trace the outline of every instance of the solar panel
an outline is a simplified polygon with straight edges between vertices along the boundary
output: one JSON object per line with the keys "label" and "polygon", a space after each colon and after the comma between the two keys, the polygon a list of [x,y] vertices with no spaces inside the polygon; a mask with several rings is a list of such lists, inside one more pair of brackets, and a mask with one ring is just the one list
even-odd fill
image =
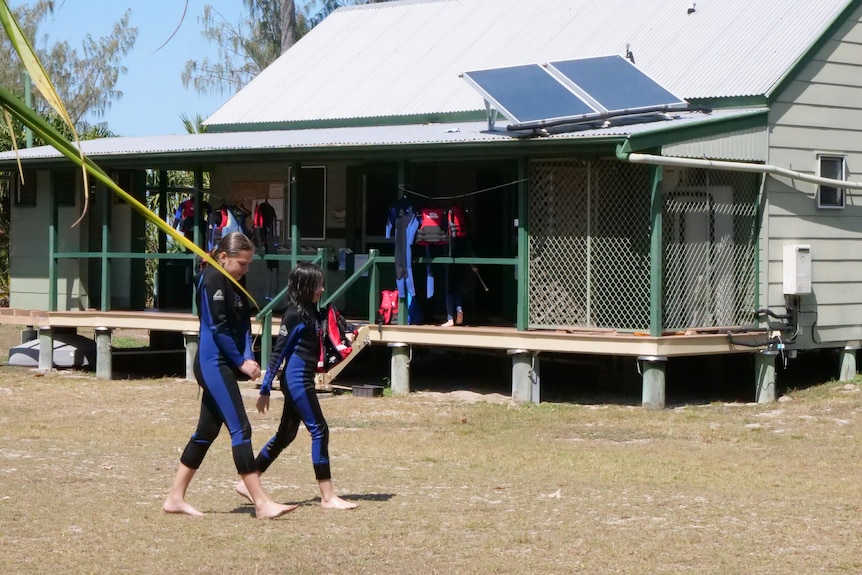
{"label": "solar panel", "polygon": [[668,109],[679,109],[687,107],[687,103],[664,88],[619,55],[547,63],[548,71],[592,105],[603,112],[637,111],[664,107]]}
{"label": "solar panel", "polygon": [[468,72],[463,72],[463,77],[489,102],[509,119],[518,124],[543,120],[552,120],[572,117],[577,118],[595,116],[601,112],[588,104],[547,72],[543,67],[536,64],[525,65]]}

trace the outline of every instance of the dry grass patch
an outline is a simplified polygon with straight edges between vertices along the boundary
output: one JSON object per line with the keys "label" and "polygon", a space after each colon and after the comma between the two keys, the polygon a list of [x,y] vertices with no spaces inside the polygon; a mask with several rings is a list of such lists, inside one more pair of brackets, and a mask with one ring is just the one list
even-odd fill
{"label": "dry grass patch", "polygon": [[[276,500],[303,503],[299,510],[276,521],[257,522],[249,506],[231,490],[235,477],[226,431],[216,442],[190,490],[189,501],[209,515],[201,519],[167,515],[160,510],[182,448],[197,421],[197,386],[177,379],[102,381],[72,371],[37,378],[32,371],[5,367],[0,374],[0,573],[91,573],[484,574],[492,573],[739,574],[859,573],[862,568],[862,522],[860,512],[862,464],[858,439],[862,434],[862,379],[851,385],[829,383],[790,395],[793,400],[764,406],[751,404],[688,406],[656,412],[628,406],[556,404],[532,406],[463,401],[444,394],[417,393],[405,398],[321,397],[331,427],[334,480],[339,494],[362,503],[356,512],[336,512],[319,509],[305,432],[263,478]],[[276,428],[282,402],[264,417],[254,413],[254,389],[244,384],[257,449]]]}

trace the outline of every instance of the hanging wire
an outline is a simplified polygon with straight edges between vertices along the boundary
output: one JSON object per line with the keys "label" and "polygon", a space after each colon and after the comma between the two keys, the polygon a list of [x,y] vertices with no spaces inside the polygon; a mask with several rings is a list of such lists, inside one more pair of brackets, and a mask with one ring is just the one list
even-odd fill
{"label": "hanging wire", "polygon": [[405,186],[401,185],[398,186],[400,191],[426,199],[433,200],[448,200],[459,199],[476,195],[506,187],[519,184],[523,182],[529,181],[529,178],[523,178],[495,186],[462,194],[449,196],[428,196],[412,190]]}

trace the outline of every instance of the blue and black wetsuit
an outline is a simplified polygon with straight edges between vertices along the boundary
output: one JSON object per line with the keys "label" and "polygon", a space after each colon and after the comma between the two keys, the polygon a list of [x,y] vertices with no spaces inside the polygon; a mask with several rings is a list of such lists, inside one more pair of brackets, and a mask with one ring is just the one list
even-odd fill
{"label": "blue and black wetsuit", "polygon": [[198,469],[210,446],[217,436],[223,423],[227,426],[230,434],[234,461],[238,472],[244,474],[256,471],[251,440],[251,428],[237,382],[238,368],[248,359],[254,360],[250,330],[250,310],[248,301],[244,294],[234,290],[233,285],[220,271],[207,266],[198,277],[197,303],[200,317],[200,338],[199,349],[194,361],[194,370],[198,384],[203,388],[203,392],[199,422],[181,457],[181,463],[193,469]]}
{"label": "blue and black wetsuit", "polygon": [[329,429],[321,410],[315,389],[314,378],[321,352],[321,340],[320,321],[315,312],[303,314],[294,306],[285,311],[271,359],[259,392],[263,395],[269,395],[274,377],[285,362],[284,373],[281,380],[281,389],[285,396],[285,404],[280,424],[276,433],[261,450],[256,461],[258,470],[263,473],[285,448],[295,439],[301,420],[311,435],[311,454],[316,480],[331,479],[328,445],[329,439]]}

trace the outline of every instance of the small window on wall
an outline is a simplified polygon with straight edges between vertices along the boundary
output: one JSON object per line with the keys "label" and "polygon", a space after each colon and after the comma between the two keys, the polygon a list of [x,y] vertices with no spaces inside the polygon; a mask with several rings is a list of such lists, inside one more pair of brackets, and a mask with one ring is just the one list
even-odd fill
{"label": "small window on wall", "polygon": [[[838,180],[846,180],[846,164],[845,157],[841,156],[820,155],[818,158],[818,174],[820,177]],[[837,209],[841,209],[845,207],[845,189],[824,185],[820,185],[817,194],[817,208]]]}
{"label": "small window on wall", "polygon": [[76,178],[77,172],[73,170],[65,170],[52,173],[52,185],[55,202],[59,206],[75,206]]}
{"label": "small window on wall", "polygon": [[21,177],[17,174],[13,183],[15,191],[14,196],[14,204],[17,206],[36,206],[36,172],[32,171],[25,171],[23,175],[24,182],[21,181]]}
{"label": "small window on wall", "polygon": [[[325,240],[326,211],[326,166],[302,166],[298,178],[298,187],[297,208],[298,214],[297,223],[301,239]],[[292,187],[288,186],[287,217],[285,221],[286,237],[290,238],[290,224],[291,220],[289,195],[292,191]]]}

